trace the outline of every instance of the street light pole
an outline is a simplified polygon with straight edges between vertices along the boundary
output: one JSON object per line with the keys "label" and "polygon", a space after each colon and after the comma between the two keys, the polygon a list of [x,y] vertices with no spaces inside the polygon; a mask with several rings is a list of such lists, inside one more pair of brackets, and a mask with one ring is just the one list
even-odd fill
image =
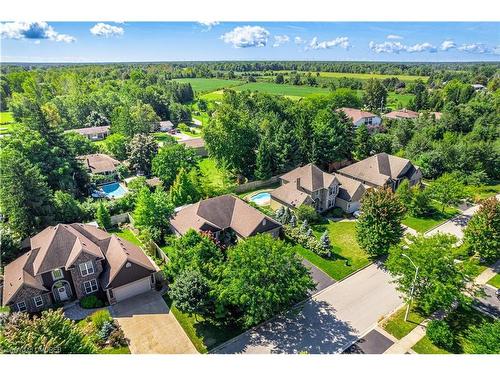
{"label": "street light pole", "polygon": [[408,255],[404,254],[401,255],[406,258],[407,258],[415,269],[415,273],[413,282],[410,293],[410,299],[408,303],[405,315],[404,321],[406,322],[408,318],[409,312],[411,305],[412,300],[414,292],[416,281],[419,269],[419,267],[414,264],[414,263]]}

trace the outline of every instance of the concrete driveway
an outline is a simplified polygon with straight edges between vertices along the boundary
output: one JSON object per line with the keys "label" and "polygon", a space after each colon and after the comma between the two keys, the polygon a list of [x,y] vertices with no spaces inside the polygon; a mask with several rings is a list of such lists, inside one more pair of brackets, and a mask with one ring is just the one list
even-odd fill
{"label": "concrete driveway", "polygon": [[118,303],[110,307],[111,314],[119,323],[126,337],[130,340],[129,347],[132,354],[192,354],[197,352],[194,346],[165,303],[160,293],[151,290],[150,292],[139,295]]}
{"label": "concrete driveway", "polygon": [[392,312],[402,304],[402,300],[391,281],[389,274],[377,264],[373,264],[348,278],[325,289],[306,302],[287,313],[241,335],[217,348],[212,352],[217,354],[242,353],[330,353],[339,353],[355,342],[367,332],[375,327],[380,318]]}
{"label": "concrete driveway", "polygon": [[482,287],[484,294],[478,298],[474,302],[476,306],[493,316],[500,318],[500,301],[495,294],[497,289],[492,286],[488,285],[483,285]]}

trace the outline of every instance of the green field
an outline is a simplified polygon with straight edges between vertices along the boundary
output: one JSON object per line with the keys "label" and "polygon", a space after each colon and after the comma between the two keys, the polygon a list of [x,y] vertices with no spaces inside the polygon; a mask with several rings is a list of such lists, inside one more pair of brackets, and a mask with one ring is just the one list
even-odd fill
{"label": "green field", "polygon": [[237,91],[249,90],[254,91],[276,95],[281,95],[293,98],[307,97],[312,95],[319,94],[326,94],[331,91],[327,88],[304,86],[306,85],[301,86],[285,84],[279,84],[264,82],[255,82],[251,83],[247,83],[233,88]]}
{"label": "green field", "polygon": [[409,106],[410,100],[414,98],[416,96],[413,94],[402,94],[394,92],[389,92],[388,95],[387,102],[387,106],[392,108],[395,109],[405,108]]}
{"label": "green field", "polygon": [[244,81],[236,80],[204,78],[183,78],[181,79],[175,79],[175,81],[186,83],[190,83],[195,93],[203,93],[210,92],[222,89],[244,84]]}
{"label": "green field", "polygon": [[343,221],[339,222],[330,222],[326,224],[313,225],[312,228],[315,235],[319,238],[327,228],[331,240],[333,255],[332,259],[326,259],[317,255],[311,251],[300,246],[296,246],[296,250],[298,254],[309,261],[322,270],[335,280],[340,280],[361,268],[369,264],[370,261],[367,254],[358,246],[355,236],[355,222],[349,221]]}
{"label": "green field", "polygon": [[[363,80],[367,80],[372,78],[379,79],[383,79],[395,77],[402,81],[408,82],[412,82],[420,79],[425,82],[427,81],[429,77],[423,76],[398,75],[386,75],[382,74],[362,73],[352,73],[330,72],[320,72],[320,77],[329,78],[343,78],[341,77]],[[313,71],[312,74],[314,76],[317,74]],[[299,72],[303,74],[308,72]]]}
{"label": "green field", "polygon": [[13,132],[17,124],[14,119],[11,112],[0,112],[0,134],[9,134]]}

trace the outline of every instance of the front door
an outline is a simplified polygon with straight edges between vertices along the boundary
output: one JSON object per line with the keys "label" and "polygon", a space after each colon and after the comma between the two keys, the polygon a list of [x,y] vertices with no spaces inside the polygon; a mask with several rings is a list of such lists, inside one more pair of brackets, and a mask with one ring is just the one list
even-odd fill
{"label": "front door", "polygon": [[68,300],[68,295],[65,286],[62,286],[57,289],[59,295],[60,301],[64,301]]}

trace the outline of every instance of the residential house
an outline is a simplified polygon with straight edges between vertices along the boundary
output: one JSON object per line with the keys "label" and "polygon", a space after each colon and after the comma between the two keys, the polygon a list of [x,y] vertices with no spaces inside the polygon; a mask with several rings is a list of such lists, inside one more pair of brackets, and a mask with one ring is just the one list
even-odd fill
{"label": "residential house", "polygon": [[170,221],[170,226],[172,230],[176,235],[181,236],[191,229],[201,232],[212,232],[216,238],[221,238],[222,235],[234,233],[237,239],[245,238],[262,233],[267,233],[275,237],[279,236],[281,224],[269,217],[265,215],[236,196],[230,195],[225,195],[203,200],[183,207],[176,212],[174,214]]}
{"label": "residential house", "polygon": [[168,121],[160,121],[159,124],[159,131],[164,132],[166,132],[172,130],[174,127],[173,123],[171,121],[167,120]]}
{"label": "residential house", "polygon": [[440,112],[431,112],[429,113],[432,118],[433,116],[435,120],[440,120],[442,116],[442,113]]}
{"label": "residential house", "polygon": [[205,142],[203,138],[190,138],[192,139],[178,140],[178,143],[183,144],[188,148],[190,148],[194,150],[198,155],[203,157],[208,155],[208,153],[205,147]]}
{"label": "residential house", "polygon": [[91,127],[75,129],[71,129],[64,132],[66,133],[71,132],[75,132],[80,134],[86,137],[90,140],[93,141],[102,140],[106,138],[109,134],[110,132],[110,126],[97,126],[95,127]]}
{"label": "residential house", "polygon": [[337,110],[344,112],[352,121],[355,128],[357,128],[363,124],[365,124],[369,130],[374,130],[379,128],[382,121],[381,117],[377,115],[370,112],[359,110],[361,109],[349,108],[344,107]]}
{"label": "residential house", "polygon": [[292,208],[296,208],[304,204],[312,206],[320,213],[335,207],[340,207],[346,212],[351,213],[359,209],[360,205],[360,200],[365,191],[363,184],[359,182],[346,177],[324,172],[312,163],[307,165],[297,168],[281,176],[281,186],[270,193],[271,197],[271,209],[276,210],[281,206]]}
{"label": "residential house", "polygon": [[393,111],[383,115],[384,118],[393,119],[414,119],[419,117],[419,113],[414,111],[412,111],[404,108],[402,109]]}
{"label": "residential house", "polygon": [[94,295],[112,304],[150,290],[154,285],[158,267],[135,245],[92,225],[77,223],[73,224],[60,224],[48,227],[23,243],[28,251],[6,266],[4,270],[3,305],[8,306],[14,311],[36,312],[54,305],[74,300],[79,300],[85,296]]}
{"label": "residential house", "polygon": [[408,179],[411,186],[420,183],[422,178],[422,174],[419,168],[413,165],[409,160],[384,153],[380,153],[350,165],[337,171],[337,174],[345,176],[358,181],[367,186],[380,188],[383,187],[390,187],[395,191],[403,179]]}
{"label": "residential house", "polygon": [[100,175],[108,177],[110,179],[115,178],[117,173],[117,168],[121,163],[117,160],[105,154],[91,154],[87,155],[81,156],[77,159],[81,160],[88,172],[89,173],[95,175]]}

